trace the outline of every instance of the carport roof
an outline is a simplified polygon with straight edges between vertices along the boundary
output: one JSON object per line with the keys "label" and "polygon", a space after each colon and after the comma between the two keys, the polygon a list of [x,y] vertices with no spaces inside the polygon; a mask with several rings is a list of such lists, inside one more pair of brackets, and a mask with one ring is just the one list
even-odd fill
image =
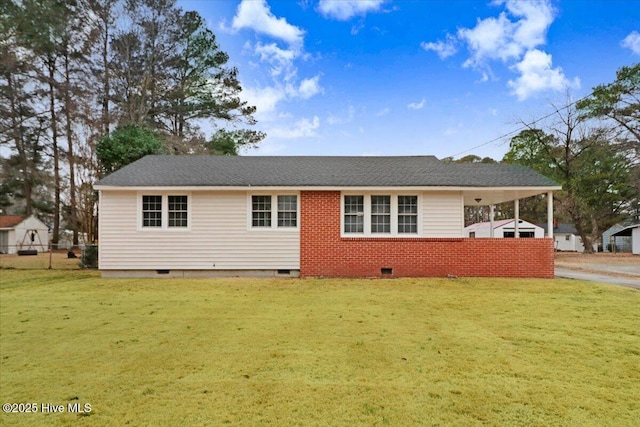
{"label": "carport roof", "polygon": [[616,236],[614,237],[621,236],[631,236],[632,234],[632,230],[640,227],[640,224],[634,224],[636,225],[631,225],[624,228],[612,234],[611,236]]}

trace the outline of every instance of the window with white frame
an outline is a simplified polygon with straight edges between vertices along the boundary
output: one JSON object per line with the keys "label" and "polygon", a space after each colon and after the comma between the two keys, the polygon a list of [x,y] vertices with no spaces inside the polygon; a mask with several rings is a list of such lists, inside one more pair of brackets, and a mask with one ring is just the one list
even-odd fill
{"label": "window with white frame", "polygon": [[298,212],[297,195],[251,195],[251,227],[268,229],[273,228],[296,228]]}
{"label": "window with white frame", "polygon": [[141,195],[141,221],[140,223],[142,228],[156,229],[169,228],[188,228],[189,224],[189,204],[188,195]]}
{"label": "window with white frame", "polygon": [[385,195],[371,195],[371,233],[391,233],[391,196]]}
{"label": "window with white frame", "polygon": [[158,195],[142,195],[142,226],[145,227],[162,228],[162,196]]}
{"label": "window with white frame", "polygon": [[398,233],[405,233],[416,234],[418,231],[418,198],[414,195],[400,195],[398,198]]}
{"label": "window with white frame", "polygon": [[252,198],[252,227],[271,227],[271,196],[263,195],[253,195]]}
{"label": "window with white frame", "polygon": [[343,230],[344,235],[361,235],[380,236],[389,235],[393,236],[418,234],[419,224],[419,199],[417,195],[388,195],[372,194],[350,195],[343,195],[342,204],[343,214],[342,218]]}
{"label": "window with white frame", "polygon": [[168,198],[168,227],[188,227],[188,200],[186,195],[169,195]]}
{"label": "window with white frame", "polygon": [[344,233],[364,233],[364,196],[354,196],[348,195],[344,197]]}
{"label": "window with white frame", "polygon": [[297,196],[293,195],[277,195],[278,201],[278,227],[297,227]]}

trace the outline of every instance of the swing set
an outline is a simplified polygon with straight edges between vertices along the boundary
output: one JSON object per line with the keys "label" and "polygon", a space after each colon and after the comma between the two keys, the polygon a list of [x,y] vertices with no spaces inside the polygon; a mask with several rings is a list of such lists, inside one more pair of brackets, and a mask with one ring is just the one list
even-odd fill
{"label": "swing set", "polygon": [[[38,246],[44,249],[44,246],[40,237],[37,229],[28,229],[25,233],[23,237],[22,242],[18,245],[18,249],[17,254],[21,256],[29,255],[30,256],[39,254],[37,248]],[[40,244],[36,244],[36,237],[39,243]]]}

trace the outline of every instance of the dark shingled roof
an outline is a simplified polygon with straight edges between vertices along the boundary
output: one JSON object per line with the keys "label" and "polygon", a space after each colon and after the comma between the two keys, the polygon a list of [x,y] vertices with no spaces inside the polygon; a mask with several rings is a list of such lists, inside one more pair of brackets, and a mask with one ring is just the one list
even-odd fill
{"label": "dark shingled roof", "polygon": [[306,156],[167,156],[151,155],[141,159],[100,180],[97,185],[106,186],[141,187],[164,186],[214,186],[218,187],[233,186],[272,187],[368,187],[451,186],[474,187],[542,187],[559,186],[555,182],[523,166],[508,164],[489,164],[441,163],[435,156],[349,157]]}

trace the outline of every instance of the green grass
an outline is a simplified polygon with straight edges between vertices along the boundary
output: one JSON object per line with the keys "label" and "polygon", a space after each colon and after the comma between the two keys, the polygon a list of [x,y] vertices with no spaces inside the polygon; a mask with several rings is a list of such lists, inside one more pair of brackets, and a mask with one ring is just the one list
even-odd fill
{"label": "green grass", "polygon": [[0,402],[73,403],[90,403],[92,411],[88,414],[0,414],[1,425],[198,426],[202,425],[345,426],[437,426],[636,426],[640,417],[640,292],[629,289],[564,280],[455,279],[340,280],[242,279],[101,279],[96,271],[0,271]]}

